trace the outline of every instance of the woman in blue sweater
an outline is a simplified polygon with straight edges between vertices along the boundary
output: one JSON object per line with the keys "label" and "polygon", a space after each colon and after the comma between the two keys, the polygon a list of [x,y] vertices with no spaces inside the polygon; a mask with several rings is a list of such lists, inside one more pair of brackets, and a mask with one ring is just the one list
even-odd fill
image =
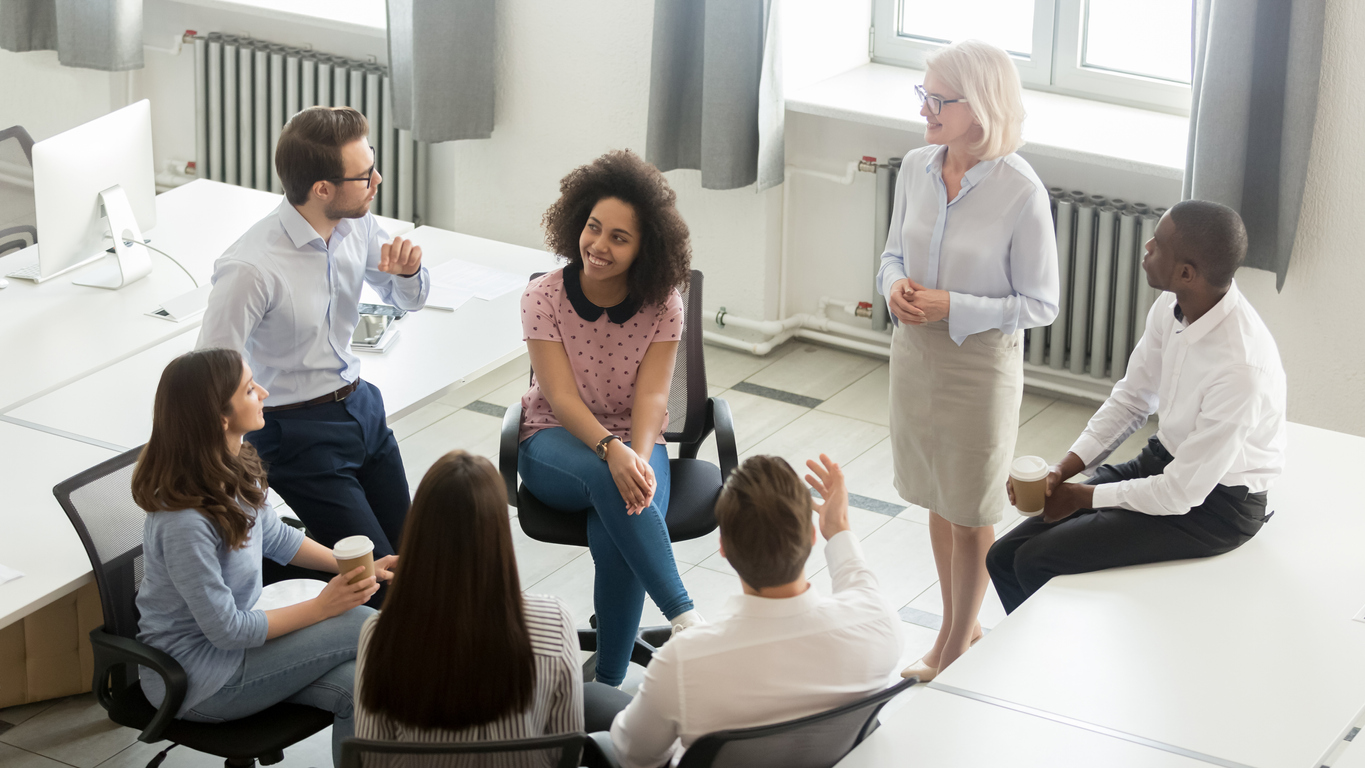
{"label": "woman in blue sweater", "polygon": [[[338,570],[330,550],[281,522],[266,500],[266,473],[253,447],[242,437],[264,425],[262,404],[268,393],[253,381],[250,370],[236,351],[212,349],[190,352],[172,361],[163,372],[155,398],[152,434],[140,457],[132,481],[134,500],[148,513],[144,529],[144,575],[136,602],[140,613],[138,639],[173,656],[186,671],[189,689],[175,716],[195,722],[219,722],[246,717],[285,700],[334,712],[333,757],[338,761],[340,740],[352,734],[354,668],[360,627],[373,611],[363,605],[379,588],[375,576],[348,585],[363,569],[334,577],[315,599],[269,611],[253,609],[262,591],[262,557],[334,574]],[[153,705],[160,707],[166,695],[163,679],[145,668],[140,673],[144,693]],[[397,558],[391,555],[376,562],[377,578],[390,580]]]}

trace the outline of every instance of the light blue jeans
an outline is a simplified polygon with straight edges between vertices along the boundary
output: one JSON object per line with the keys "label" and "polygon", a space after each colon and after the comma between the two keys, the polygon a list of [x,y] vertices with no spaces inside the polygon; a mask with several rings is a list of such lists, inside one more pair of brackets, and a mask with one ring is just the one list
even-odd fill
{"label": "light blue jeans", "polygon": [[332,746],[334,766],[340,766],[340,741],[354,734],[353,700],[357,647],[362,624],[376,611],[361,605],[341,615],[267,641],[263,646],[246,650],[242,665],[222,688],[182,716],[185,720],[213,723],[243,718],[285,701],[333,712]]}
{"label": "light blue jeans", "polygon": [[678,573],[665,521],[670,489],[669,461],[665,445],[655,445],[649,460],[657,485],[652,503],[639,515],[626,515],[626,506],[607,465],[588,447],[562,427],[540,430],[519,445],[518,470],[528,490],[551,508],[572,511],[592,507],[588,520],[588,541],[595,565],[594,606],[598,622],[597,681],[615,686],[624,680],[647,592],[669,620],[694,607]]}

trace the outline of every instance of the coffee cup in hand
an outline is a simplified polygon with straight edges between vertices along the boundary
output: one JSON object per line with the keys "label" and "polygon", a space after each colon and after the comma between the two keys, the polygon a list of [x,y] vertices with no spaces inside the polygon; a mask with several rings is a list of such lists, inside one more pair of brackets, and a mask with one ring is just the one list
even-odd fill
{"label": "coffee cup in hand", "polygon": [[1022,515],[1031,517],[1043,513],[1046,501],[1047,480],[1051,469],[1043,458],[1035,456],[1023,456],[1015,459],[1011,465],[1010,477],[1015,499],[1015,506]]}
{"label": "coffee cup in hand", "polygon": [[373,553],[374,543],[367,537],[359,534],[342,539],[333,547],[333,554],[338,566],[338,572],[344,574],[362,566],[366,569],[362,574],[350,579],[348,583],[353,584],[368,578],[375,576],[374,559]]}

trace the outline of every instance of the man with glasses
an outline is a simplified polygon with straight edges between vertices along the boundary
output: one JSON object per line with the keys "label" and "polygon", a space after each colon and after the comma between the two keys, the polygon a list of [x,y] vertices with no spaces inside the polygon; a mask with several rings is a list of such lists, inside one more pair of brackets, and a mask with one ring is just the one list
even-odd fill
{"label": "man with glasses", "polygon": [[[268,479],[319,542],[329,547],[346,536],[365,535],[374,541],[376,558],[396,553],[411,497],[395,437],[387,425],[380,390],[360,378],[360,362],[349,345],[359,320],[358,305],[363,284],[368,282],[385,302],[407,311],[423,307],[431,284],[419,247],[398,237],[390,240],[369,209],[380,183],[366,117],[350,107],[313,107],[296,114],[281,131],[274,162],[286,196],[277,210],[256,224],[218,259],[197,348],[225,347],[243,353],[257,381],[271,393],[265,402],[265,428],[246,436],[268,468]],[[383,589],[370,604],[378,608]]]}

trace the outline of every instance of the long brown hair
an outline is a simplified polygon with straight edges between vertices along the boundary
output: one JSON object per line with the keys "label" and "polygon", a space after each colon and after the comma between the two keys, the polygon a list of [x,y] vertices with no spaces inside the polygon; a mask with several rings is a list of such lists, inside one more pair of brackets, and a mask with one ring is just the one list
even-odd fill
{"label": "long brown hair", "polygon": [[509,522],[505,484],[489,460],[456,449],[435,462],[422,479],[405,522],[397,577],[393,580],[366,651],[362,684],[362,705],[410,727],[452,730],[489,723],[508,713],[523,711],[531,705],[535,681],[534,657],[526,622]]}
{"label": "long brown hair", "polygon": [[213,522],[228,549],[241,548],[247,540],[255,519],[241,507],[259,508],[266,498],[266,473],[252,444],[244,442],[237,456],[228,451],[221,420],[231,414],[231,401],[241,382],[243,366],[242,355],[232,350],[210,349],[190,352],[175,358],[162,373],[154,403],[152,434],[140,456],[132,478],[132,494],[137,505],[149,513],[197,509]]}

